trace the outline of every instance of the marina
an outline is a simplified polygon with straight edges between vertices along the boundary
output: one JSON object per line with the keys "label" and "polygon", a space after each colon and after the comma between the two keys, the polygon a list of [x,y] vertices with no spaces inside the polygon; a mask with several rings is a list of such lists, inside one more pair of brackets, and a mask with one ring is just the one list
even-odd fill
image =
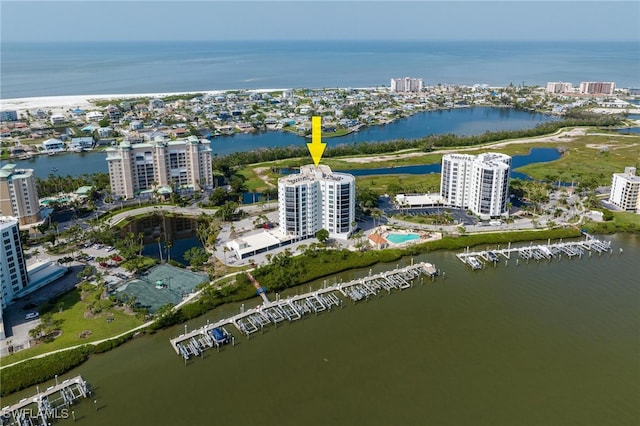
{"label": "marina", "polygon": [[80,375],[63,381],[61,383],[48,387],[45,391],[39,392],[32,397],[21,399],[18,403],[8,406],[2,408],[1,417],[3,426],[22,426],[49,425],[51,419],[58,419],[67,418],[75,414],[69,408],[76,400],[88,397],[90,393],[87,383]]}
{"label": "marina", "polygon": [[546,244],[534,244],[531,242],[528,246],[520,247],[512,247],[510,242],[506,248],[502,249],[498,248],[490,250],[471,252],[468,249],[464,252],[456,255],[462,262],[470,266],[472,270],[479,270],[484,268],[487,263],[493,263],[494,266],[498,264],[502,255],[505,259],[505,265],[511,257],[513,253],[516,257],[516,264],[518,264],[519,259],[540,261],[545,260],[550,260],[554,258],[561,259],[563,255],[570,259],[576,257],[581,258],[587,251],[589,256],[595,253],[600,254],[607,253],[612,253],[611,242],[597,239],[587,234],[583,240],[566,242],[560,241],[552,244],[549,239]]}
{"label": "marina", "polygon": [[202,356],[205,351],[214,347],[218,349],[227,344],[235,345],[235,338],[226,327],[235,327],[239,332],[247,337],[272,325],[276,326],[283,321],[293,322],[311,314],[316,314],[343,306],[345,300],[350,300],[354,303],[378,295],[384,290],[390,294],[392,290],[403,290],[411,287],[414,281],[425,276],[435,279],[439,271],[430,263],[423,262],[411,265],[375,274],[370,271],[369,276],[344,283],[324,284],[322,288],[281,300],[276,292],[276,301],[269,301],[263,288],[251,277],[264,303],[246,311],[243,304],[239,314],[199,328],[183,334],[170,340],[172,346],[176,353],[184,359],[185,363],[193,356]]}
{"label": "marina", "polygon": [[[245,338],[231,325],[224,327],[235,335],[235,348],[227,343],[217,354],[215,346],[205,352],[202,360],[192,357],[186,364],[169,345],[169,340],[185,332],[183,324],[141,336],[91,359],[65,377],[83,376],[98,399],[97,412],[92,397],[80,399],[73,405],[78,423],[102,426],[137,424],[169,425],[210,423],[213,415],[220,424],[259,424],[274,418],[284,426],[300,424],[302,415],[311,426],[327,424],[329,413],[339,413],[339,424],[358,424],[363,419],[381,424],[398,424],[398,412],[406,413],[405,424],[421,424],[427,418],[436,424],[515,424],[530,412],[536,424],[565,424],[568,417],[581,424],[634,424],[640,413],[635,396],[639,394],[638,355],[638,309],[637,260],[640,255],[640,237],[625,233],[595,237],[612,241],[613,254],[584,254],[582,260],[523,261],[515,268],[515,255],[505,268],[503,255],[499,255],[502,264],[474,273],[456,257],[457,252],[442,250],[414,256],[414,262],[428,261],[444,272],[434,280],[414,281],[412,288],[353,303],[338,293],[332,293],[344,301],[343,307],[315,314],[290,324],[287,319]],[[281,300],[328,284],[345,283],[397,267],[411,264],[410,256],[397,261],[346,271],[280,293]],[[232,302],[187,322],[188,331],[240,313],[242,302]],[[37,394],[35,386],[5,397],[1,408]],[[251,410],[246,410],[246,389],[259,389],[269,387]],[[302,403],[300,398],[282,398],[292,391],[327,396]],[[545,395],[553,388],[555,397],[543,411],[532,395]],[[180,406],[180,411],[171,417],[157,407]],[[263,302],[259,296],[243,303],[252,308]],[[495,243],[472,248],[477,251],[497,248]],[[213,404],[226,409],[203,410]],[[270,300],[276,300],[274,292],[266,292]],[[72,418],[54,424],[72,424]],[[40,385],[40,391],[56,382]]]}

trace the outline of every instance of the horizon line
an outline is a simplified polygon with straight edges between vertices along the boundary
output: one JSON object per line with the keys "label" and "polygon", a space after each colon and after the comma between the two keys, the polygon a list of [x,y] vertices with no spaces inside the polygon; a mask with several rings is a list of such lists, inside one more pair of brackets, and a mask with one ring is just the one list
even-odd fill
{"label": "horizon line", "polygon": [[255,42],[259,43],[282,42],[396,42],[400,41],[405,42],[453,42],[484,43],[488,42],[497,43],[514,43],[525,42],[548,43],[566,42],[579,43],[604,43],[621,42],[640,43],[640,39],[553,39],[510,39],[508,40],[497,38],[476,39],[460,38],[327,38],[288,38],[254,39],[250,38],[242,39],[235,38],[231,39],[158,39],[98,40],[48,40],[44,41],[40,40],[5,40],[0,40],[0,44],[12,43],[35,44],[72,43],[134,43],[138,42],[153,43],[184,43],[207,42]]}

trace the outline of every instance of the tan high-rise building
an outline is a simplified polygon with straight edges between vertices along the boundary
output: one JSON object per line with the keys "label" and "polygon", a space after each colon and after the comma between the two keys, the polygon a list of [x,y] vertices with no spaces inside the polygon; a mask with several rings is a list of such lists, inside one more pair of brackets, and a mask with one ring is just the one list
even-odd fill
{"label": "tan high-rise building", "polygon": [[134,144],[124,141],[117,147],[107,149],[107,158],[111,189],[113,195],[128,199],[133,198],[146,191],[165,190],[169,188],[180,193],[187,193],[203,189],[211,189],[213,185],[213,179],[211,159],[211,149],[208,142],[192,136],[184,140],[170,141],[159,138],[150,143]]}
{"label": "tan high-rise building", "polygon": [[18,221],[19,225],[26,225],[38,222],[41,219],[39,201],[33,169],[17,169],[15,164],[7,164],[0,169],[0,215],[15,217]]}
{"label": "tan high-rise building", "polygon": [[574,89],[573,88],[571,83],[557,82],[548,82],[546,88],[546,92],[551,93],[566,93],[570,92]]}
{"label": "tan high-rise building", "polygon": [[640,213],[640,176],[636,176],[636,167],[625,167],[624,173],[617,173],[613,174],[609,202],[615,205],[625,211],[631,212]]}
{"label": "tan high-rise building", "polygon": [[612,95],[615,90],[615,82],[580,82],[579,92],[582,94],[599,94]]}
{"label": "tan high-rise building", "polygon": [[422,78],[416,78],[407,77],[403,78],[392,78],[390,88],[391,92],[409,92],[418,93],[422,91],[424,82]]}

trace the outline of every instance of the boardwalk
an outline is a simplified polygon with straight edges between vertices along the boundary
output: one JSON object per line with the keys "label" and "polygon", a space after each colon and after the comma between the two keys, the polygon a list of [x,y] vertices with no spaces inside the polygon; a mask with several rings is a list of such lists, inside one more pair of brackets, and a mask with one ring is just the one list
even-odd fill
{"label": "boardwalk", "polygon": [[32,397],[23,399],[13,405],[2,408],[1,418],[3,419],[2,425],[15,425],[19,426],[26,425],[49,425],[51,419],[57,419],[68,418],[70,413],[69,408],[77,399],[87,397],[90,392],[86,383],[81,376],[76,376],[48,388],[44,391],[38,393]]}
{"label": "boardwalk", "polygon": [[[412,265],[372,275],[345,283],[338,283],[302,294],[282,299],[276,294],[276,300],[271,303],[262,292],[264,303],[255,308],[244,311],[244,305],[241,313],[181,335],[170,340],[173,350],[186,361],[193,356],[202,355],[205,350],[215,347],[220,348],[221,344],[229,343],[234,344],[235,339],[226,327],[233,327],[247,337],[271,325],[275,325],[286,320],[290,322],[298,320],[309,314],[317,314],[343,305],[345,299],[357,302],[378,294],[382,291],[402,290],[411,287],[413,281],[422,276],[434,278],[439,272],[432,264],[422,262],[414,265],[412,261]],[[256,288],[261,288],[254,278],[253,281]]]}
{"label": "boardwalk", "polygon": [[516,265],[519,259],[540,261],[555,258],[561,259],[563,255],[569,258],[577,257],[581,258],[587,250],[588,254],[596,253],[600,254],[612,251],[610,242],[599,240],[587,234],[583,240],[575,241],[551,243],[549,239],[546,244],[535,244],[531,243],[527,246],[511,247],[511,243],[504,249],[499,248],[490,250],[471,252],[467,249],[465,252],[457,254],[457,257],[464,263],[468,265],[474,270],[484,268],[486,263],[498,264],[501,255],[508,261],[512,255],[517,254]]}
{"label": "boardwalk", "polygon": [[261,296],[265,304],[269,304],[270,302],[268,299],[266,295],[266,289],[259,284],[258,282],[252,275],[248,270],[246,274],[249,279],[256,289],[257,293]]}

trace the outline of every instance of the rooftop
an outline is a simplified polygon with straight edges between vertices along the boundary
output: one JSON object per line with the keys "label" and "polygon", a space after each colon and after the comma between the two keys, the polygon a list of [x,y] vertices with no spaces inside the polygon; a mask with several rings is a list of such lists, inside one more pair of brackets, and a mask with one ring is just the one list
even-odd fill
{"label": "rooftop", "polygon": [[294,174],[280,178],[279,181],[288,184],[292,184],[292,185],[301,183],[321,181],[350,181],[354,180],[353,175],[342,173],[332,172],[329,166],[323,165],[315,166],[310,164],[301,166],[299,174]]}
{"label": "rooftop", "polygon": [[83,186],[79,188],[75,191],[76,196],[77,195],[86,195],[91,191],[93,187],[91,186]]}
{"label": "rooftop", "polygon": [[266,251],[269,247],[277,246],[290,241],[293,238],[284,236],[278,232],[277,232],[263,230],[251,235],[247,235],[227,243],[227,246],[236,252],[241,258],[248,254],[252,254],[257,252]]}

